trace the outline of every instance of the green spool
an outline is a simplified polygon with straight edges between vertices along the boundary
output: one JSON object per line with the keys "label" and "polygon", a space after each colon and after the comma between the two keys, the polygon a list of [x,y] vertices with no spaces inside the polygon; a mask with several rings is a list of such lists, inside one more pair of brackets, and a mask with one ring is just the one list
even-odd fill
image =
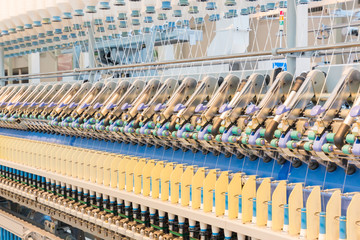
{"label": "green spool", "polygon": [[180,127],[180,125],[178,124],[177,125],[176,123],[175,128],[177,131]]}
{"label": "green spool", "polygon": [[290,135],[291,139],[298,140],[300,140],[302,136],[300,132],[298,131],[292,131]]}
{"label": "green spool", "polygon": [[233,127],[232,129],[232,133],[235,135],[240,135],[241,133],[241,129],[238,127]]}
{"label": "green spool", "polygon": [[250,135],[252,133],[252,129],[250,128],[246,128],[245,133],[247,134],[245,135]]}
{"label": "green spool", "polygon": [[197,140],[198,136],[198,133],[193,133],[192,138],[195,140]]}
{"label": "green spool", "polygon": [[223,135],[216,135],[215,139],[217,142],[221,142],[221,136]]}
{"label": "green spool", "polygon": [[[170,135],[170,132],[168,130],[164,130],[162,133],[162,136],[166,137]],[[155,132],[155,131],[154,130],[154,132]]]}
{"label": "green spool", "polygon": [[229,142],[232,143],[236,143],[237,139],[235,136],[230,136],[228,139]]}
{"label": "green spool", "polygon": [[308,132],[308,139],[311,140],[315,140],[316,138],[316,133],[312,131]]}
{"label": "green spool", "polygon": [[173,131],[171,135],[174,139],[175,138],[178,137],[176,135],[177,131]]}
{"label": "green spool", "polygon": [[201,131],[201,127],[202,129],[201,125],[197,125],[196,127],[196,131]]}
{"label": "green spool", "polygon": [[352,144],[355,142],[356,138],[357,137],[353,134],[348,134],[346,137],[346,142]]}
{"label": "green spool", "polygon": [[211,141],[213,137],[212,136],[211,134],[206,134],[205,133],[204,138],[206,141]]}
{"label": "green spool", "polygon": [[286,144],[287,148],[291,149],[295,149],[296,147],[296,142],[291,140],[292,141],[288,141]]}
{"label": "green spool", "polygon": [[[168,129],[169,129],[170,123],[168,122],[165,124],[165,128]],[[161,124],[160,123],[156,124],[159,125],[156,127],[160,128],[161,126]]]}
{"label": "green spool", "polygon": [[[140,134],[140,129],[138,128],[135,130],[136,134]],[[148,130],[147,128],[146,130]]]}
{"label": "green spool", "polygon": [[249,144],[248,143],[249,138],[247,137],[242,137],[241,139],[241,143],[245,145]]}
{"label": "green spool", "polygon": [[280,138],[282,134],[281,130],[275,130],[274,135],[276,138]]}
{"label": "green spool", "polygon": [[333,151],[333,145],[328,143],[327,143],[322,146],[322,150],[326,153],[329,153]]}
{"label": "green spool", "polygon": [[330,133],[326,135],[326,138],[328,142],[334,142],[335,133]]}
{"label": "green spool", "polygon": [[92,124],[94,124],[96,122],[94,118],[92,118],[88,121]]}
{"label": "green spool", "polygon": [[304,149],[307,151],[312,151],[312,143],[308,142],[307,141],[304,145]]}
{"label": "green spool", "polygon": [[151,129],[155,128],[155,123],[151,121],[150,122],[149,121],[147,125],[149,128],[153,128]]}
{"label": "green spool", "polygon": [[221,133],[224,133],[226,129],[224,126],[221,126],[219,129],[220,134]]}
{"label": "green spool", "polygon": [[190,131],[190,132],[194,130],[194,126],[193,125],[188,123],[188,124],[185,125],[185,127],[186,131]]}
{"label": "green spool", "polygon": [[190,137],[190,134],[187,132],[183,132],[182,134],[182,138],[186,139]]}
{"label": "green spool", "polygon": [[212,129],[212,125],[208,125],[207,130],[208,133],[211,133]]}
{"label": "green spool", "polygon": [[278,146],[278,141],[279,143],[278,139],[272,139],[270,143],[271,146],[275,148],[279,147]]}
{"label": "green spool", "polygon": [[141,127],[145,126],[144,125],[144,122],[140,122],[139,125]]}
{"label": "green spool", "polygon": [[265,145],[265,139],[263,138],[257,138],[255,142],[257,144],[255,145],[261,146]]}
{"label": "green spool", "polygon": [[117,120],[116,122],[115,120],[115,125],[120,126],[124,125],[123,124],[123,121],[121,120]]}
{"label": "green spool", "polygon": [[262,128],[261,130],[260,128],[260,136],[263,137],[265,136],[266,129]]}
{"label": "green spool", "polygon": [[352,153],[352,146],[350,145],[345,145],[342,147],[342,151],[343,153],[348,155]]}

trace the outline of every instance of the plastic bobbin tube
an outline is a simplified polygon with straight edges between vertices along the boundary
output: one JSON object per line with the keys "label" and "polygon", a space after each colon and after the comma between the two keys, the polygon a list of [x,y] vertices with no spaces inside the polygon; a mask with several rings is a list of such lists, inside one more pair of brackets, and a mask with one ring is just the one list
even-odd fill
{"label": "plastic bobbin tube", "polygon": [[62,182],[61,185],[61,194],[64,195],[65,195],[66,189],[66,184]]}
{"label": "plastic bobbin tube", "polygon": [[242,219],[242,195],[240,195],[238,196],[239,202],[239,210],[238,219]]}
{"label": "plastic bobbin tube", "polygon": [[215,226],[211,226],[212,230],[212,239],[218,239],[219,237],[219,228]]}
{"label": "plastic bobbin tube", "polygon": [[128,217],[130,217],[130,204],[132,204],[128,201],[125,201],[125,215]]}
{"label": "plastic bobbin tube", "polygon": [[71,195],[73,196],[70,196],[74,199],[76,199],[77,189],[77,187],[73,185],[72,186],[71,191]]}
{"label": "plastic bobbin tube", "polygon": [[123,201],[124,203],[123,199],[117,198],[117,212],[120,213],[121,213],[123,206]]}
{"label": "plastic bobbin tube", "polygon": [[[113,212],[116,210],[116,198],[111,196],[110,195],[110,199],[109,210]],[[114,214],[116,214],[115,212]]]}
{"label": "plastic bobbin tube", "polygon": [[94,205],[95,203],[95,192],[90,190],[89,198],[90,204]]}
{"label": "plastic bobbin tube", "polygon": [[139,209],[139,204],[135,203],[134,202],[132,207],[133,209],[133,218],[136,219],[137,219],[138,216],[137,216]]}
{"label": "plastic bobbin tube", "polygon": [[237,239],[240,240],[245,240],[245,238],[246,236],[240,233],[237,233]]}
{"label": "plastic bobbin tube", "polygon": [[200,238],[201,240],[205,240],[206,236],[207,228],[207,224],[203,223],[200,222]]}
{"label": "plastic bobbin tube", "polygon": [[339,240],[345,240],[347,239],[346,230],[346,216],[340,216],[339,219]]}
{"label": "plastic bobbin tube", "polygon": [[102,206],[103,204],[103,209],[109,209],[109,196],[107,195],[103,195],[103,201]]}
{"label": "plastic bobbin tube", "polygon": [[141,205],[141,220],[144,221],[146,220],[147,210],[147,206],[143,205]]}
{"label": "plastic bobbin tube", "polygon": [[96,195],[96,206],[100,208],[101,206],[101,198],[102,194],[97,192]]}
{"label": "plastic bobbin tube", "polygon": [[155,220],[156,209],[152,208],[150,208],[150,223],[153,224],[154,224]]}
{"label": "plastic bobbin tube", "polygon": [[56,181],[51,179],[51,191],[54,192],[56,191]]}
{"label": "plastic bobbin tube", "polygon": [[272,228],[272,201],[269,201],[267,202],[268,206],[268,215],[267,226],[268,228]]}
{"label": "plastic bobbin tube", "polygon": [[326,213],[324,212],[320,212],[319,217],[319,224],[320,222],[319,230],[319,235],[318,240],[325,240],[326,238]]}
{"label": "plastic bobbin tube", "polygon": [[185,218],[180,216],[178,216],[179,229],[179,233],[182,234],[184,233],[184,228]]}
{"label": "plastic bobbin tube", "polygon": [[307,234],[307,229],[306,212],[306,208],[302,208],[301,211],[301,225],[300,234],[300,238],[305,239]]}
{"label": "plastic bobbin tube", "polygon": [[228,230],[224,230],[224,235],[226,240],[230,240],[232,237],[232,232]]}
{"label": "plastic bobbin tube", "polygon": [[72,193],[72,189],[70,184],[68,183],[66,183],[66,195],[67,197],[71,197]]}
{"label": "plastic bobbin tube", "polygon": [[78,197],[77,196],[78,200],[84,201],[83,200],[83,189],[81,187],[77,187],[77,191]]}
{"label": "plastic bobbin tube", "polygon": [[256,199],[254,196],[253,201],[253,208],[252,223],[255,224],[256,224]]}
{"label": "plastic bobbin tube", "polygon": [[288,204],[284,204],[284,219],[283,232],[287,232],[289,231],[288,227],[289,229],[289,208]]}

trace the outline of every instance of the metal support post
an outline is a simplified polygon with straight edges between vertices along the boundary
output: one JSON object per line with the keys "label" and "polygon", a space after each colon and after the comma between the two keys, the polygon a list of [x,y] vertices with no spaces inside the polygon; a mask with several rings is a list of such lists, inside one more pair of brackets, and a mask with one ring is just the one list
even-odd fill
{"label": "metal support post", "polygon": [[[91,26],[89,29],[89,49],[88,47],[89,55],[88,53],[89,61],[89,68],[95,68],[95,44],[94,29],[94,25],[92,20],[91,25]],[[89,79],[90,82],[93,82],[95,77],[94,74],[95,73],[90,72]]]}
{"label": "metal support post", "polygon": [[[0,47],[0,77],[5,77],[5,68],[4,53],[4,47]],[[0,85],[3,86],[5,85],[5,80],[4,80],[0,82]]]}
{"label": "metal support post", "polygon": [[[296,0],[288,0],[287,5],[287,12],[286,16],[287,24],[286,23],[287,29],[286,37],[287,39],[287,48],[295,48],[296,46]],[[296,57],[294,56],[288,55],[287,58],[287,70],[292,74],[294,74],[296,70]]]}
{"label": "metal support post", "polygon": [[80,67],[80,62],[81,46],[74,46],[73,49],[73,68],[79,69]]}
{"label": "metal support post", "polygon": [[151,62],[153,61],[154,53],[154,48],[157,31],[153,31],[150,36],[151,37],[146,38],[145,45],[146,43],[146,55],[144,61],[145,62]]}

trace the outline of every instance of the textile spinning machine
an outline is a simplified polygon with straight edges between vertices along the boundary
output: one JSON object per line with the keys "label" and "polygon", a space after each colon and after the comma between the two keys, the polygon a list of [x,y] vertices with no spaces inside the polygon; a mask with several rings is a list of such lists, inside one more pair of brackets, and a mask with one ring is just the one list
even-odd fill
{"label": "textile spinning machine", "polygon": [[[15,0],[11,3],[2,0],[0,54],[0,239],[52,239],[221,240],[289,240],[293,239],[324,240],[360,240],[360,65],[358,61],[358,4],[345,0],[312,1],[234,0],[209,1],[191,0],[162,1],[118,0],[103,1],[91,0],[72,1],[68,0]],[[70,69],[36,73],[36,64],[51,65],[42,61],[64,57],[71,53],[72,65]],[[12,67],[28,57],[30,74],[11,75]],[[273,30],[273,22],[279,29]]]}

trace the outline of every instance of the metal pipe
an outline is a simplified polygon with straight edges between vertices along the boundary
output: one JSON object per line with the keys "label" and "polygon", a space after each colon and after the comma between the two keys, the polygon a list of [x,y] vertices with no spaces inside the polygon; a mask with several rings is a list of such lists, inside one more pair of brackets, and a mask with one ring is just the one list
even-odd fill
{"label": "metal pipe", "polygon": [[[0,47],[0,77],[5,77],[5,69],[4,54],[4,47]],[[4,83],[1,83],[0,85],[4,85]]]}
{"label": "metal pipe", "polygon": [[[287,17],[286,15],[287,24],[286,22],[287,30],[286,36],[287,42],[287,47],[290,48],[295,48],[296,46],[296,24],[297,20],[296,11],[296,1],[294,0],[288,0],[287,3]],[[296,70],[296,58],[297,57],[288,55],[287,58],[287,71],[292,74],[294,74]]]}
{"label": "metal pipe", "polygon": [[[90,27],[88,32],[89,38],[89,43],[88,47],[89,53],[88,51],[89,59],[89,68],[95,68],[95,45],[94,28],[94,24],[92,20],[91,22],[91,27]],[[93,82],[95,77],[94,74],[91,74],[89,77],[89,81],[92,82]]]}

